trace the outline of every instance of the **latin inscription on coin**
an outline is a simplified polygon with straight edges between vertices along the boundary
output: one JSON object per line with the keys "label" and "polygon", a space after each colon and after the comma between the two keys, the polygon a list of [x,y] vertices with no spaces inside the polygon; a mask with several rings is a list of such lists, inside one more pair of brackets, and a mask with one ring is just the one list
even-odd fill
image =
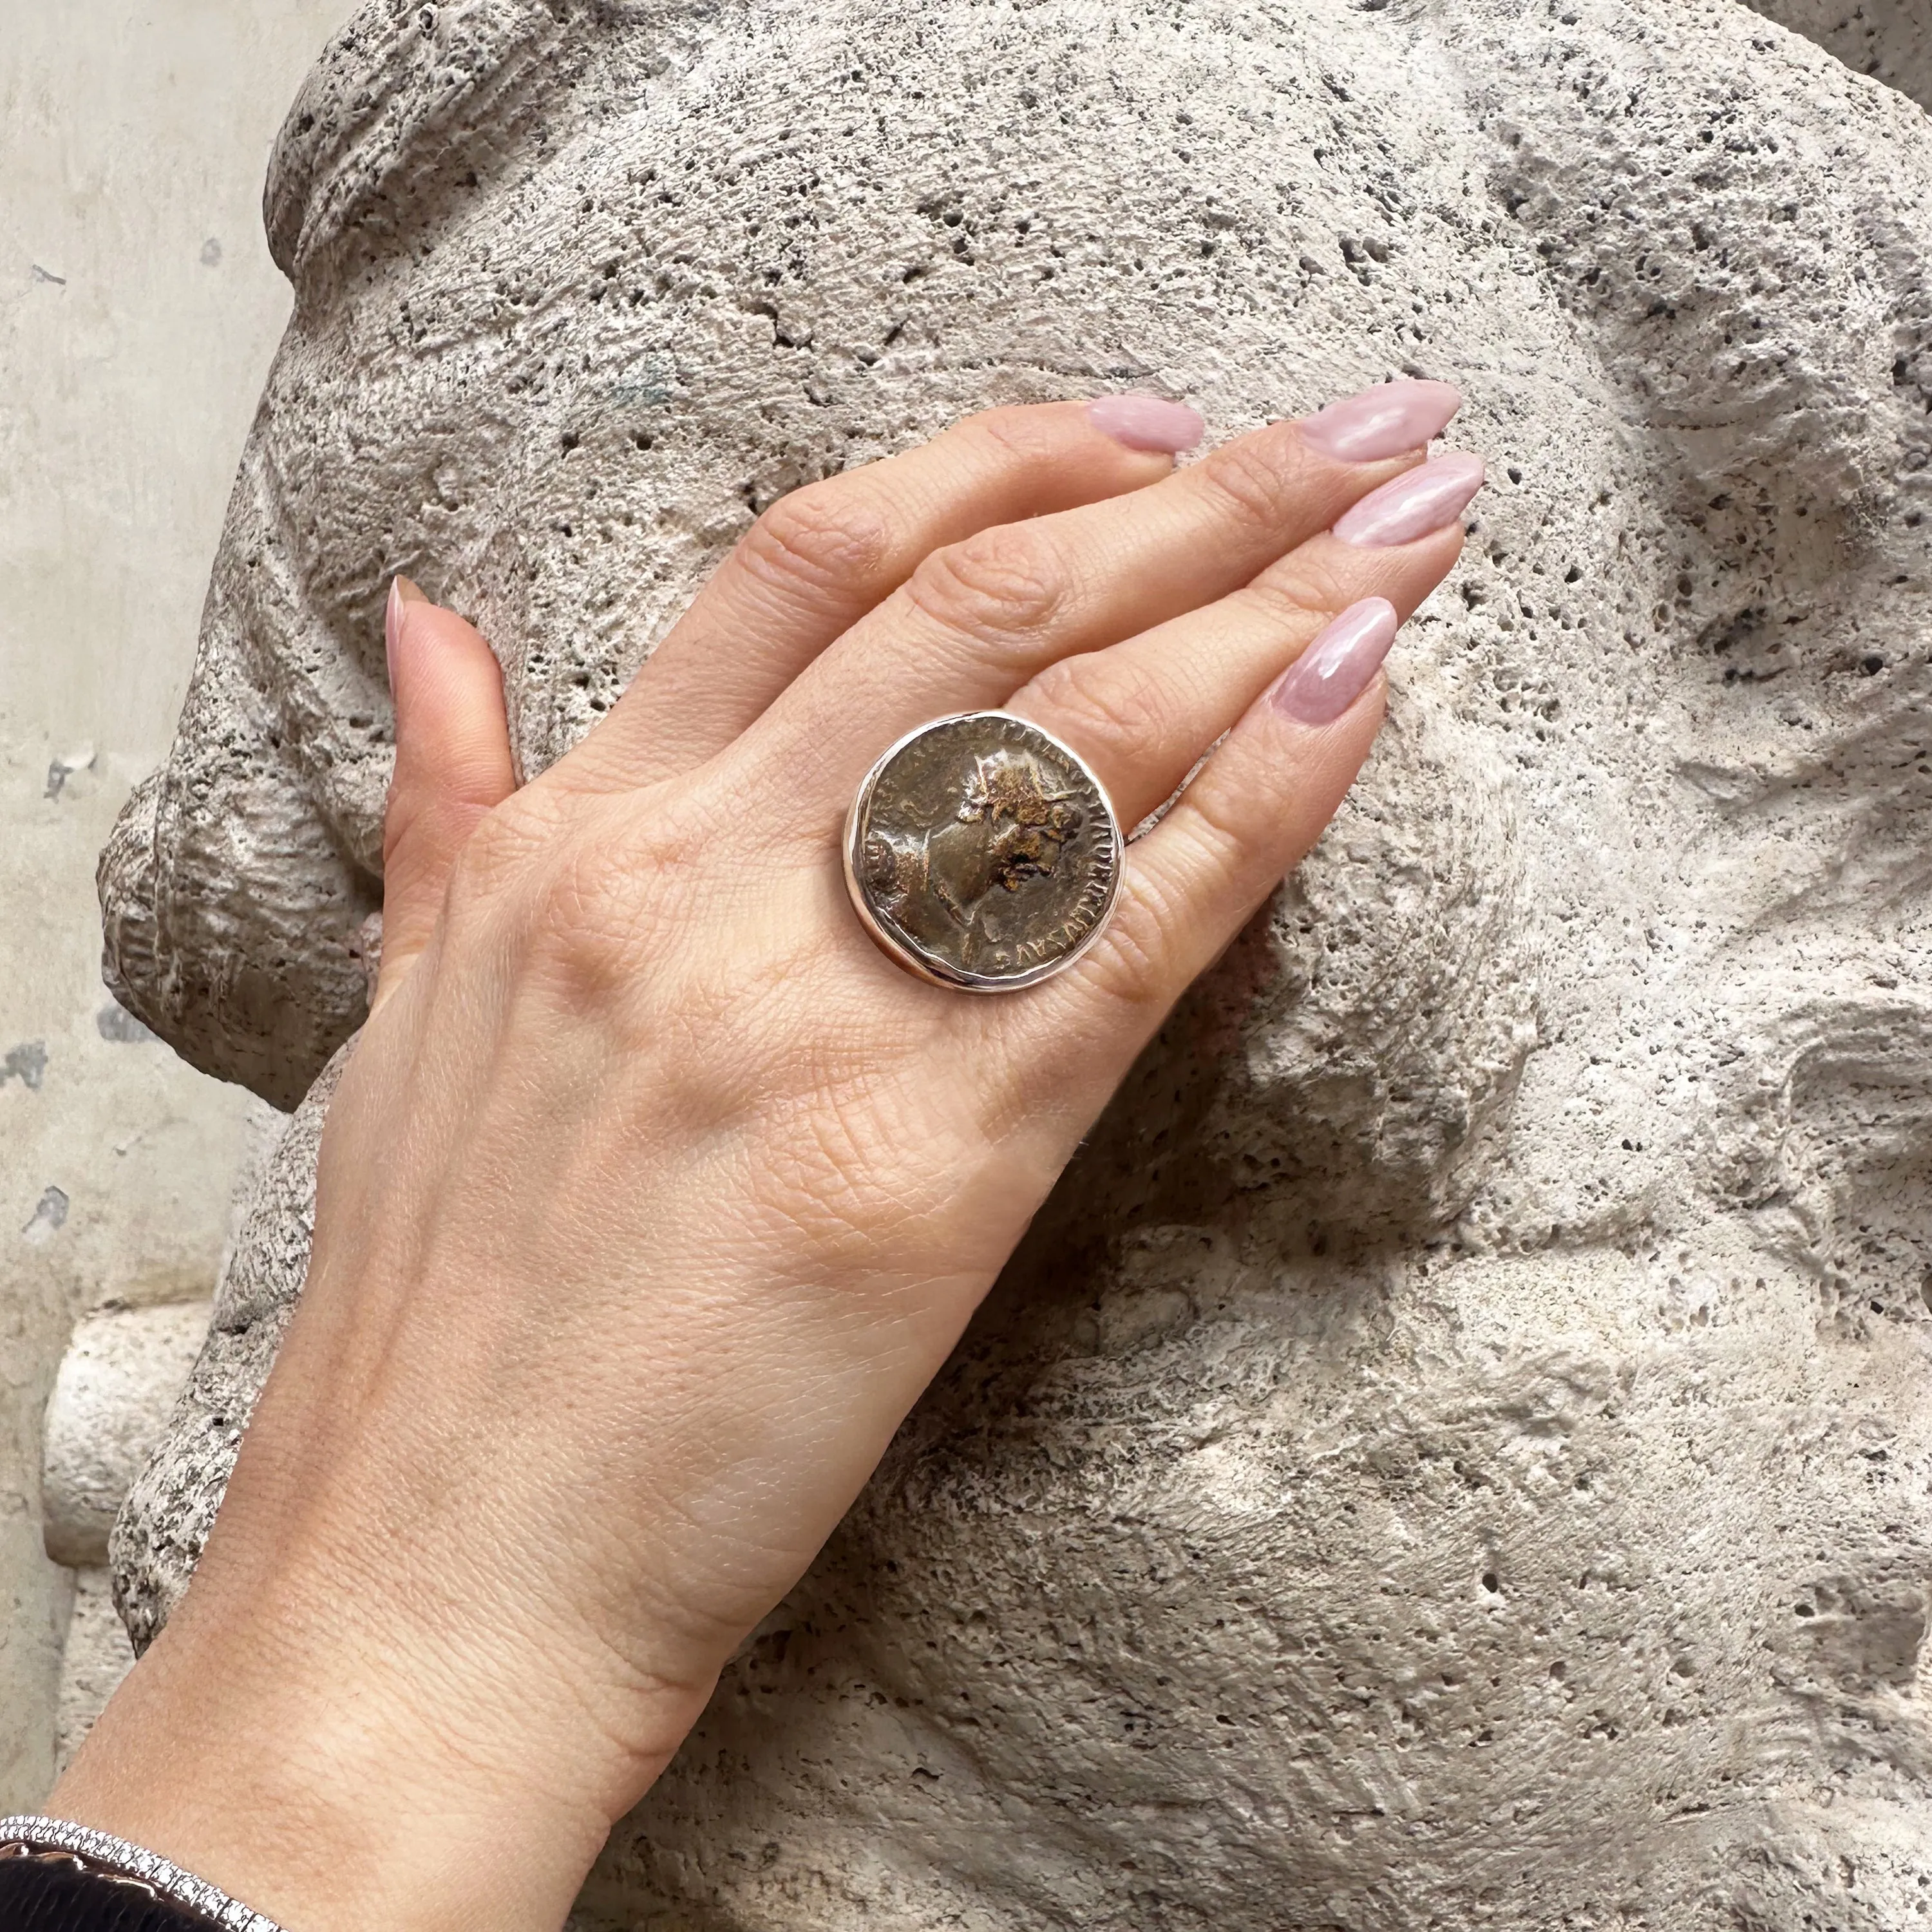
{"label": "latin inscription on coin", "polygon": [[1016,717],[991,711],[936,721],[892,748],[868,777],[854,803],[847,835],[847,874],[856,904],[874,936],[904,964],[941,982],[979,992],[1031,985],[1067,964],[1096,938],[1113,906],[1120,877],[1120,836],[1105,794],[1081,760],[1048,734]]}

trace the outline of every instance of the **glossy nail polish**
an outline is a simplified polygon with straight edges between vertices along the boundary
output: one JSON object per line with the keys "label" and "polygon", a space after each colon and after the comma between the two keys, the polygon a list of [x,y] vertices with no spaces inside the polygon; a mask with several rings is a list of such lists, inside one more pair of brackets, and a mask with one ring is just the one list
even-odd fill
{"label": "glossy nail polish", "polygon": [[385,620],[386,651],[388,680],[392,689],[394,683],[394,665],[401,626],[404,602],[400,578],[392,580],[386,608]]}
{"label": "glossy nail polish", "polygon": [[1204,436],[1204,421],[1192,407],[1148,394],[1131,393],[1098,398],[1088,404],[1088,418],[1104,434],[1132,449],[1174,454],[1195,448]]}
{"label": "glossy nail polish", "polygon": [[1385,599],[1375,597],[1356,604],[1333,620],[1315,639],[1274,688],[1269,701],[1277,711],[1301,724],[1320,726],[1336,720],[1361,695],[1388,655],[1400,623],[1395,608]]}
{"label": "glossy nail polish", "polygon": [[406,605],[412,602],[426,602],[428,599],[420,589],[409,578],[399,575],[393,579],[386,608],[385,623],[386,655],[391,683],[393,688],[394,663]]}
{"label": "glossy nail polish", "polygon": [[1483,485],[1486,471],[1481,459],[1468,454],[1442,457],[1404,473],[1358,502],[1334,526],[1334,535],[1345,542],[1364,548],[1393,548],[1412,542],[1448,527],[1458,519]]}
{"label": "glossy nail polish", "polygon": [[1352,462],[1379,461],[1424,448],[1445,428],[1462,406],[1463,398],[1453,386],[1442,382],[1406,380],[1381,386],[1328,406],[1304,421],[1303,438],[1318,451],[1338,460]]}

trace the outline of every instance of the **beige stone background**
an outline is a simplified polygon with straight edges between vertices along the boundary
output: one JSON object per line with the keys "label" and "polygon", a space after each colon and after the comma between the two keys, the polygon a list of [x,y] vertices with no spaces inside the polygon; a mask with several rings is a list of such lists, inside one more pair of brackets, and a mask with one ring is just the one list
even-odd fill
{"label": "beige stone background", "polygon": [[204,586],[238,452],[288,304],[262,239],[258,195],[272,138],[302,77],[350,0],[0,0],[0,1813],[44,1797],[57,1750],[61,1656],[75,1579],[44,1553],[40,1500],[40,1425],[53,1377],[76,1320],[92,1310],[206,1298],[227,1233],[229,1191],[250,1121],[245,1097],[192,1072],[120,1017],[100,984],[94,860],[129,788],[162,757],[185,685]]}

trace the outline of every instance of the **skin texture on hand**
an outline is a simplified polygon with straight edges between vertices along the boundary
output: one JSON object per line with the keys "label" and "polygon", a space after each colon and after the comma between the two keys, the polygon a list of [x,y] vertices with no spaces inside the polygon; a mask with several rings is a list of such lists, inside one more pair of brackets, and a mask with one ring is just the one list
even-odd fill
{"label": "skin texture on hand", "polygon": [[[1154,399],[992,412],[903,457],[799,491],[769,510],[596,733],[534,782],[515,788],[494,658],[470,626],[400,585],[388,617],[399,746],[386,836],[386,935],[377,998],[328,1118],[308,1282],[192,1589],[50,1802],[60,1814],[147,1843],[300,1931],[556,1925],[604,1834],[676,1751],[728,1655],[806,1568],[940,1365],[1075,1148],[1166,1012],[1317,838],[1365,757],[1382,716],[1381,655],[1455,560],[1479,465],[1418,465],[1454,394],[1416,383],[1316,430],[1278,423],[1174,472],[1192,424]],[[844,896],[838,832],[854,789],[884,746],[932,716],[1002,704],[1053,732],[1089,761],[1130,826],[1160,808],[1215,741],[1227,737],[1156,827],[1131,845],[1114,921],[1076,968],[1028,992],[974,1000],[913,980],[868,942]],[[1318,698],[1288,669],[1324,632]]]}

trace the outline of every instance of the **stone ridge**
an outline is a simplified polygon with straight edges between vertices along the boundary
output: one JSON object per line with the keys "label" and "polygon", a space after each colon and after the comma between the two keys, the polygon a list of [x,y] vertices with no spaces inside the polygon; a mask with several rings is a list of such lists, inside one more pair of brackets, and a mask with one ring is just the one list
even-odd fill
{"label": "stone ridge", "polygon": [[1932,110],[1932,14],[1916,0],[1747,0],[1756,12],[1816,42],[1853,70],[1897,88]]}

